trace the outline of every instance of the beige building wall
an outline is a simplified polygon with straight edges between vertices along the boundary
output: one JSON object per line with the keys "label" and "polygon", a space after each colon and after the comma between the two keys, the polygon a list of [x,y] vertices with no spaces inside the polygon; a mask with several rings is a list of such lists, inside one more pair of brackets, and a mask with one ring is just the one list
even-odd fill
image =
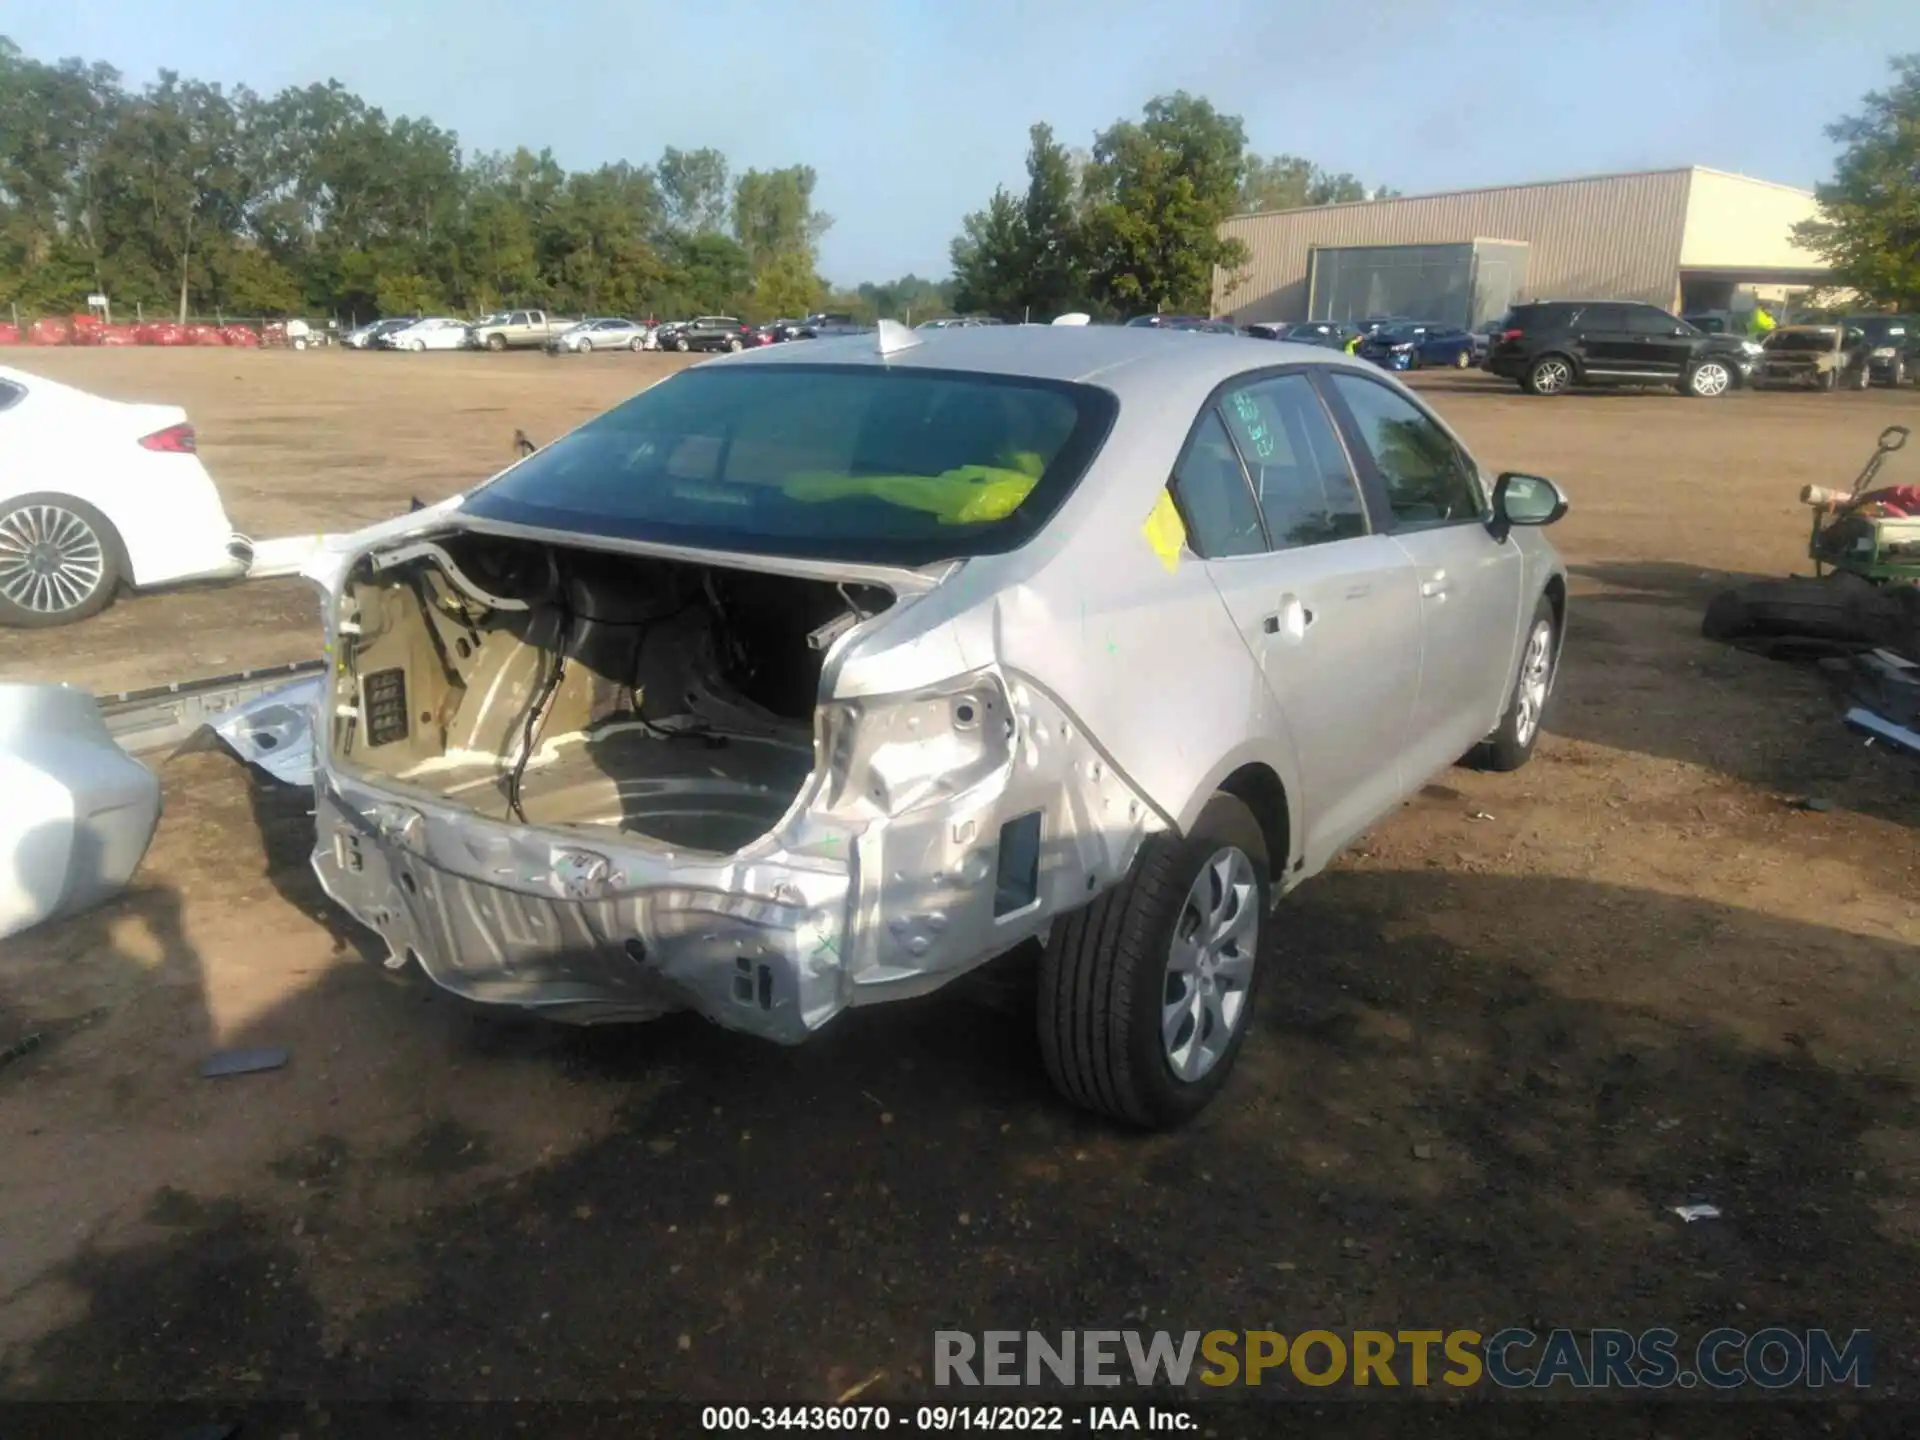
{"label": "beige building wall", "polygon": [[1825,270],[1825,259],[1793,242],[1792,226],[1817,217],[1818,205],[1812,193],[1790,187],[1698,167],[1692,172],[1678,264],[1683,270]]}
{"label": "beige building wall", "polygon": [[1670,307],[1677,302],[1677,275],[1688,207],[1690,169],[1676,169],[1467,191],[1234,217],[1223,223],[1222,234],[1242,239],[1250,251],[1250,263],[1237,275],[1215,272],[1213,311],[1241,322],[1306,319],[1309,254],[1313,247],[1468,242],[1481,237],[1529,243],[1525,295],[1630,297]]}
{"label": "beige building wall", "polygon": [[1719,171],[1691,167],[1240,216],[1225,221],[1221,233],[1244,241],[1251,258],[1240,272],[1214,274],[1213,311],[1241,322],[1306,319],[1310,254],[1315,247],[1461,243],[1487,238],[1526,242],[1529,248],[1525,285],[1519,298],[1592,297],[1635,299],[1678,309],[1683,271],[1707,281],[1804,286],[1825,270],[1823,259],[1793,242],[1792,227],[1818,214],[1816,199],[1807,191]]}

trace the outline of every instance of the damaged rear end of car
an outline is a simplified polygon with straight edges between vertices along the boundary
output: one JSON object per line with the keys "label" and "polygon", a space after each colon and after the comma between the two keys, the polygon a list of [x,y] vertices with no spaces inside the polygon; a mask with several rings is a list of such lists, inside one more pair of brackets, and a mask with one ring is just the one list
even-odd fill
{"label": "damaged rear end of car", "polygon": [[331,671],[317,735],[315,868],[328,895],[383,937],[391,969],[418,968],[451,992],[579,1023],[638,1020],[690,1008],[730,1028],[797,1043],[848,1006],[922,993],[1044,931],[1051,917],[1086,901],[1090,875],[1119,876],[1155,818],[1043,688],[997,662],[993,613],[952,599],[973,553],[1015,547],[1045,516],[1019,509],[1083,469],[1103,415],[1057,399],[811,365],[800,378],[682,375],[530,457],[461,503],[342,556],[325,580]]}

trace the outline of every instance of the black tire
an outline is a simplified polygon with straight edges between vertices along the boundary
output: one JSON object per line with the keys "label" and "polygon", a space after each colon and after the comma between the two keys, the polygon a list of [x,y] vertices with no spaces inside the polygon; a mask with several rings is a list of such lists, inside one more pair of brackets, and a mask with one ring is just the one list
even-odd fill
{"label": "black tire", "polygon": [[[1473,767],[1494,772],[1510,772],[1522,768],[1530,759],[1544,726],[1544,716],[1553,694],[1559,658],[1558,629],[1552,604],[1544,594],[1538,601],[1524,640],[1506,708],[1495,731],[1478,745],[1468,758]],[[1537,696],[1530,709],[1522,707],[1526,697],[1523,688],[1533,660],[1535,643],[1543,634],[1545,651],[1544,694]]]}
{"label": "black tire", "polygon": [[1456,354],[1454,364],[1456,369],[1463,369],[1470,368],[1471,362],[1471,356],[1470,352],[1463,350]]}
{"label": "black tire", "polygon": [[1889,385],[1896,388],[1904,384],[1907,378],[1906,373],[1905,357],[1901,355],[1896,355],[1889,368]]}
{"label": "black tire", "polygon": [[689,351],[690,345],[687,339],[683,337],[676,337],[674,341],[674,347],[677,352],[685,353]]}
{"label": "black tire", "polygon": [[1736,386],[1737,378],[1731,363],[1710,356],[1693,364],[1686,372],[1682,387],[1684,393],[1695,398],[1718,399]]}
{"label": "black tire", "polygon": [[508,347],[504,335],[494,334],[487,337],[486,346],[489,350],[496,352],[503,351]]}
{"label": "black tire", "polygon": [[[10,536],[17,544],[22,535],[44,532],[49,512],[70,517],[90,534],[92,547],[97,551],[98,579],[80,602],[55,610],[30,606],[0,592],[0,627],[43,629],[74,623],[100,613],[111,604],[128,571],[123,545],[113,525],[99,511],[79,500],[53,493],[34,493],[0,502],[0,543]],[[20,552],[12,546],[0,551],[0,564]],[[0,586],[15,578],[5,570],[0,570]],[[85,542],[80,542],[82,555],[88,553]]]}
{"label": "black tire", "polygon": [[1820,373],[1815,382],[1816,388],[1823,392],[1834,392],[1837,388],[1837,377],[1834,371],[1829,370]]}
{"label": "black tire", "polygon": [[1574,386],[1576,374],[1572,361],[1568,357],[1555,353],[1540,355],[1530,364],[1521,381],[1522,388],[1531,395],[1561,395]]}
{"label": "black tire", "polygon": [[743,342],[737,337],[729,337],[726,343],[726,347],[729,352],[739,352],[743,347]]}
{"label": "black tire", "polygon": [[1851,388],[1857,391],[1866,391],[1871,388],[1872,380],[1870,366],[1864,359],[1857,367],[1854,374]]}
{"label": "black tire", "polygon": [[[1215,793],[1186,837],[1151,836],[1125,880],[1081,909],[1055,922],[1039,966],[1038,1028],[1044,1064],[1056,1088],[1077,1106],[1143,1128],[1166,1129],[1188,1121],[1208,1104],[1226,1083],[1250,1026],[1261,974],[1271,892],[1270,865],[1263,832],[1248,806],[1234,795]],[[1214,863],[1234,864],[1229,851],[1247,861],[1253,890],[1235,902],[1234,916],[1254,906],[1254,938],[1246,951],[1247,981],[1225,1047],[1197,1079],[1176,1076],[1162,1034],[1172,946],[1191,913],[1190,896]]]}

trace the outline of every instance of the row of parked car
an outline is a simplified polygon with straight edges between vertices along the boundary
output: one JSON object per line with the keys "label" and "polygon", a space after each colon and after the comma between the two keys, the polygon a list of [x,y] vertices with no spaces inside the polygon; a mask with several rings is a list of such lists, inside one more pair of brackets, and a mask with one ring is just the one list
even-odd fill
{"label": "row of parked car", "polygon": [[[493,313],[471,322],[451,317],[399,317],[371,322],[348,333],[343,342],[351,348],[411,351],[541,349],[554,354],[615,350],[728,351],[790,341],[860,333],[870,328],[846,313],[818,312],[799,319],[782,318],[757,325],[726,315],[704,315],[681,321],[658,323],[619,317],[562,318],[537,309]],[[928,322],[934,324],[983,322],[969,321]]]}
{"label": "row of parked car", "polygon": [[1705,328],[1656,306],[1627,302],[1542,301],[1516,306],[1506,318],[1483,366],[1491,373],[1513,380],[1529,393],[1549,395],[1588,386],[1667,384],[1707,399],[1736,388],[1781,386],[1865,390],[1876,384],[1900,386],[1920,372],[1920,325],[1911,316],[1859,315],[1826,322],[1779,326],[1759,338]]}
{"label": "row of parked car", "polygon": [[[1899,386],[1920,375],[1920,316],[1856,315],[1832,321],[1779,326],[1757,339],[1712,317],[1677,316],[1659,307],[1635,302],[1553,300],[1516,305],[1504,318],[1470,330],[1394,316],[1371,317],[1357,324],[1328,321],[1248,324],[1237,330],[1253,337],[1342,349],[1394,371],[1427,367],[1478,368],[1515,381],[1530,394],[1549,395],[1576,388],[1616,385],[1668,385],[1708,398],[1736,388],[1800,387],[1865,390],[1876,384]],[[1128,322],[1165,328],[1233,332],[1235,326],[1198,317],[1154,316]]]}

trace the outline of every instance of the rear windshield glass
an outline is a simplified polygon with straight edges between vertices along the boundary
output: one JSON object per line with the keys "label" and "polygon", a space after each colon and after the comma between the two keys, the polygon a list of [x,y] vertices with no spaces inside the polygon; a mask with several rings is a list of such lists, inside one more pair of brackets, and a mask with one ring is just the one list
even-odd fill
{"label": "rear windshield glass", "polygon": [[1889,340],[1904,338],[1907,332],[1906,322],[1901,319],[1878,317],[1868,317],[1847,322],[1860,330],[1866,338],[1876,343],[1884,343]]}
{"label": "rear windshield glass", "polygon": [[1104,439],[1118,406],[1110,392],[1082,385],[966,373],[855,366],[759,365],[697,367],[654,386],[543,449],[475,493],[463,508],[479,517],[599,535],[736,551],[912,565],[1015,548],[1033,535],[1070,492]]}

